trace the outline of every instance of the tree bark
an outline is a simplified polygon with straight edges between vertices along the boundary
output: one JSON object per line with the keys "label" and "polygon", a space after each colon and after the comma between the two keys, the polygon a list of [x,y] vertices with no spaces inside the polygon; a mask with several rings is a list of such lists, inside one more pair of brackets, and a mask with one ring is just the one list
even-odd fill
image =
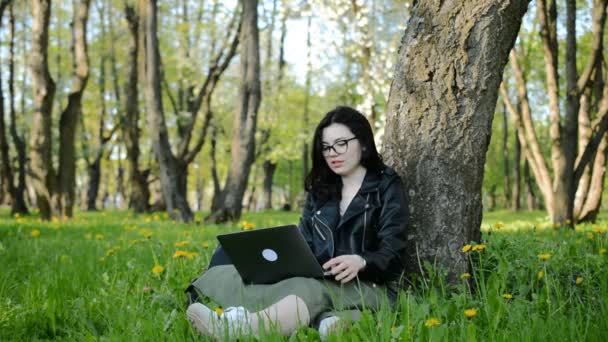
{"label": "tree bark", "polygon": [[503,158],[503,171],[504,175],[503,178],[504,182],[503,187],[504,187],[505,207],[508,207],[511,200],[511,190],[509,172],[509,162],[508,139],[509,135],[508,130],[508,119],[507,114],[506,105],[503,104],[503,144],[502,148]]}
{"label": "tree bark", "polygon": [[250,170],[254,159],[255,145],[255,136],[258,110],[261,99],[260,80],[259,37],[257,22],[257,0],[246,1],[241,0],[243,12],[240,34],[241,50],[240,56],[241,60],[241,85],[239,91],[240,100],[234,121],[234,128],[231,149],[231,161],[225,187],[222,194],[223,200],[219,208],[205,219],[211,222],[225,222],[229,220],[236,220],[240,218],[244,193],[246,188]]}
{"label": "tree bark", "polygon": [[438,264],[449,272],[449,280],[456,281],[459,275],[469,270],[468,256],[461,251],[462,247],[471,241],[481,241],[480,227],[482,215],[482,198],[481,193],[485,159],[490,136],[498,89],[509,52],[515,41],[528,1],[492,1],[484,0],[442,3],[420,0],[414,9],[403,38],[395,73],[389,96],[384,148],[387,163],[395,167],[402,178],[408,205],[409,227],[406,252],[407,270],[411,272],[424,272],[419,261],[427,261]]}
{"label": "tree bark", "polygon": [[[10,197],[10,202],[14,202],[15,187],[13,181],[13,171],[10,162],[9,146],[8,144],[6,128],[4,117],[4,96],[1,76],[2,70],[0,70],[0,161],[1,165],[0,172],[0,204],[3,204],[3,198],[6,192]],[[0,3],[0,30],[2,27],[3,15],[6,8],[11,2],[5,0]]]}
{"label": "tree bark", "polygon": [[521,176],[520,166],[521,158],[521,145],[518,137],[517,128],[514,128],[515,132],[513,159],[513,179],[512,196],[511,209],[518,212],[521,208],[520,194]]}
{"label": "tree bark", "polygon": [[530,211],[534,210],[538,208],[537,203],[535,196],[533,187],[532,178],[530,174],[530,170],[528,161],[529,160],[525,159],[524,164],[524,179],[526,191],[526,201],[527,209]]}
{"label": "tree bark", "polygon": [[30,50],[30,65],[32,76],[32,86],[34,105],[30,138],[30,164],[32,185],[36,194],[36,200],[40,213],[41,218],[48,220],[57,209],[58,204],[54,196],[57,186],[56,178],[52,164],[52,144],[51,135],[53,100],[55,93],[55,84],[49,73],[48,62],[48,33],[51,9],[50,0],[33,0],[32,5],[32,42]]}
{"label": "tree bark", "polygon": [[139,158],[140,154],[139,139],[140,132],[139,125],[138,82],[139,75],[138,70],[139,60],[138,62],[139,46],[138,41],[139,33],[139,19],[134,8],[125,4],[124,10],[130,37],[128,46],[127,79],[125,83],[125,93],[123,105],[124,109],[124,121],[122,125],[122,134],[127,152],[128,167],[130,190],[128,197],[129,205],[136,213],[141,213],[149,211],[150,207],[150,191],[148,185],[147,175],[150,171],[141,171],[139,165]]}
{"label": "tree bark", "polygon": [[157,32],[157,7],[156,0],[140,0],[140,8],[142,12],[144,41],[143,46],[145,85],[145,98],[148,121],[154,150],[159,166],[161,188],[169,216],[173,219],[179,218],[182,222],[188,222],[193,218],[193,214],[188,205],[185,194],[178,191],[177,180],[177,167],[175,157],[172,153],[164,113],[161,90],[160,59]]}
{"label": "tree bark", "polygon": [[263,209],[272,209],[272,194],[273,178],[278,164],[272,162],[269,160],[265,160],[263,164],[264,175],[263,190]]}

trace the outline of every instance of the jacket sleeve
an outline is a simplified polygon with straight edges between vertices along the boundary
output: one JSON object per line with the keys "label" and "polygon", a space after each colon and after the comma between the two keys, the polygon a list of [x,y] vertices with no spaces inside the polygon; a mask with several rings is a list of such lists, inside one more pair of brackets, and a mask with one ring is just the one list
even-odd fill
{"label": "jacket sleeve", "polygon": [[307,193],[306,196],[304,208],[299,222],[298,227],[305,240],[311,249],[314,251],[312,241],[312,235],[311,218],[313,210],[313,202],[311,193]]}
{"label": "jacket sleeve", "polygon": [[402,183],[399,177],[395,177],[389,184],[381,196],[382,203],[382,207],[379,219],[378,230],[377,234],[378,242],[377,249],[365,251],[360,255],[366,260],[366,266],[362,273],[363,276],[377,282],[382,282],[393,280],[401,275],[404,269],[403,256],[405,245],[407,222],[406,201]]}

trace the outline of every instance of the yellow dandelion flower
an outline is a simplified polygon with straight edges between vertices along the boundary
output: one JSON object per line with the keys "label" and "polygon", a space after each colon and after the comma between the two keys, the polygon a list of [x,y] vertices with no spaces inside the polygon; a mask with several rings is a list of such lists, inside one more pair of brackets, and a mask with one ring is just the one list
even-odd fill
{"label": "yellow dandelion flower", "polygon": [[568,226],[569,225],[573,222],[569,219],[566,219],[565,222]]}
{"label": "yellow dandelion flower", "polygon": [[189,259],[193,259],[194,257],[198,256],[198,253],[192,252],[193,253],[188,253],[184,256]]}
{"label": "yellow dandelion flower", "polygon": [[593,239],[594,237],[594,233],[592,232],[587,232],[586,235],[588,239]]}
{"label": "yellow dandelion flower", "polygon": [[15,220],[16,219],[20,217],[20,213],[15,213],[14,216]]}
{"label": "yellow dandelion flower", "polygon": [[478,310],[477,308],[472,308],[464,310],[464,314],[467,318],[471,318],[475,316],[477,314]]}
{"label": "yellow dandelion flower", "polygon": [[603,228],[598,226],[596,226],[592,228],[592,231],[599,234],[602,234],[606,232],[606,229]]}
{"label": "yellow dandelion flower", "polygon": [[98,241],[99,240],[104,239],[104,235],[102,234],[96,234],[95,237]]}
{"label": "yellow dandelion flower", "polygon": [[203,248],[208,249],[209,247],[209,243],[205,242],[202,244]]}
{"label": "yellow dandelion flower", "polygon": [[460,275],[461,280],[462,279],[466,279],[471,277],[471,274],[467,272],[468,273],[464,273]]}
{"label": "yellow dandelion flower", "polygon": [[440,324],[440,320],[436,318],[431,318],[427,320],[426,320],[424,324],[427,327],[432,327],[436,326]]}
{"label": "yellow dandelion flower", "polygon": [[577,276],[575,283],[576,281],[576,285],[579,285],[583,283],[583,277],[579,276]]}
{"label": "yellow dandelion flower", "polygon": [[472,250],[475,251],[481,251],[485,249],[486,249],[486,245],[484,244],[479,244],[474,246],[473,246]]}
{"label": "yellow dandelion flower", "polygon": [[38,237],[41,233],[42,232],[38,229],[35,229],[31,231],[30,236],[33,237]]}
{"label": "yellow dandelion flower", "polygon": [[146,238],[150,238],[154,235],[153,234],[149,229],[146,229],[144,228],[140,230],[139,233]]}
{"label": "yellow dandelion flower", "polygon": [[190,242],[186,240],[178,242],[177,241],[174,245],[174,247],[183,247],[189,244]]}
{"label": "yellow dandelion flower", "polygon": [[145,220],[146,223],[150,223],[151,221],[152,220],[148,217],[146,217]]}
{"label": "yellow dandelion flower", "polygon": [[540,280],[544,277],[544,271],[539,271],[537,274],[537,279]]}
{"label": "yellow dandelion flower", "polygon": [[545,261],[551,258],[551,254],[549,253],[540,253],[542,254],[538,254],[537,257],[541,260]]}
{"label": "yellow dandelion flower", "polygon": [[493,228],[498,230],[504,227],[504,224],[500,222],[496,223],[492,226]]}
{"label": "yellow dandelion flower", "polygon": [[217,306],[214,310],[217,314],[217,315],[221,316],[223,313],[224,312],[222,308],[218,306],[218,308]]}
{"label": "yellow dandelion flower", "polygon": [[158,214],[155,214],[153,217],[154,221],[159,221],[160,218]]}
{"label": "yellow dandelion flower", "polygon": [[158,275],[164,272],[164,267],[160,265],[155,265],[152,269],[152,273],[156,275]]}
{"label": "yellow dandelion flower", "polygon": [[599,254],[601,255],[605,255],[607,251],[607,250],[606,248],[602,248],[599,250]]}
{"label": "yellow dandelion flower", "polygon": [[472,247],[470,244],[466,244],[468,245],[463,246],[462,251],[464,253],[466,253],[470,251]]}
{"label": "yellow dandelion flower", "polygon": [[506,293],[501,296],[505,299],[511,299],[513,298],[512,294],[508,293]]}
{"label": "yellow dandelion flower", "polygon": [[182,250],[178,250],[174,253],[173,258],[187,257],[186,256],[188,255],[188,252]]}
{"label": "yellow dandelion flower", "polygon": [[115,250],[112,248],[106,251],[106,256],[110,256],[110,255],[114,254]]}

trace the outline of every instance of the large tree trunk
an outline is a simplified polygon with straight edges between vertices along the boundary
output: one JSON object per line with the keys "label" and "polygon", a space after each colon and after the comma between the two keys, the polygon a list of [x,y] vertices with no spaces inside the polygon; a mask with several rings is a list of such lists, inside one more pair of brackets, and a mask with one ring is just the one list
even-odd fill
{"label": "large tree trunk", "polygon": [[36,202],[42,219],[50,219],[58,202],[53,200],[57,188],[56,179],[52,165],[52,146],[51,135],[53,100],[55,93],[55,84],[49,73],[48,62],[48,33],[51,8],[50,0],[33,0],[32,5],[32,39],[30,61],[34,107],[30,137],[30,164],[32,185],[36,194]]}
{"label": "large tree trunk", "polygon": [[414,9],[404,36],[389,97],[384,147],[389,165],[393,165],[402,178],[408,205],[409,224],[406,269],[411,272],[422,272],[419,261],[426,260],[448,270],[450,280],[455,281],[458,275],[469,270],[468,256],[461,251],[462,247],[471,241],[479,241],[482,215],[482,200],[481,193],[486,151],[489,143],[498,89],[509,52],[515,41],[528,1],[495,1],[483,0],[441,3],[420,0]]}
{"label": "large tree trunk", "polygon": [[89,69],[87,51],[86,32],[86,28],[88,17],[90,0],[82,0],[75,10],[73,20],[73,49],[74,71],[72,79],[71,89],[68,96],[68,103],[61,115],[59,127],[59,158],[58,179],[59,191],[61,198],[61,217],[72,217],[75,197],[75,185],[76,157],[75,144],[76,128],[79,118],[82,114],[82,97],[89,75]]}
{"label": "large tree trunk", "polygon": [[[6,192],[10,195],[11,202],[14,202],[15,187],[13,181],[13,171],[10,162],[9,148],[6,131],[6,127],[4,119],[4,98],[2,81],[1,76],[2,71],[0,68],[0,161],[1,165],[0,172],[0,204],[3,204],[3,198]],[[2,21],[4,12],[10,1],[5,0],[0,3],[0,30],[2,27]]]}
{"label": "large tree trunk", "polygon": [[124,110],[124,121],[122,125],[122,135],[127,150],[128,172],[128,176],[130,187],[130,192],[128,196],[129,206],[137,213],[147,212],[149,209],[150,192],[147,179],[147,171],[142,172],[139,168],[139,158],[140,154],[139,141],[139,116],[138,93],[138,59],[139,47],[138,43],[139,31],[139,20],[133,7],[125,5],[125,13],[129,30],[130,36],[128,47],[127,78],[125,83]]}
{"label": "large tree trunk", "polygon": [[157,33],[157,9],[156,0],[140,0],[140,8],[142,12],[144,41],[143,42],[143,54],[145,62],[145,98],[148,120],[154,151],[158,162],[162,192],[169,216],[174,220],[176,216],[175,209],[178,213],[178,217],[181,221],[188,222],[193,218],[193,214],[188,205],[185,193],[178,192],[177,181],[178,177],[175,157],[171,150],[168,131],[164,115],[161,90],[160,57]]}
{"label": "large tree trunk", "polygon": [[231,148],[231,161],[228,175],[222,197],[223,200],[219,208],[206,219],[212,222],[222,222],[239,219],[241,214],[243,198],[252,164],[254,160],[255,144],[255,136],[258,110],[261,99],[260,80],[259,37],[257,22],[257,0],[241,1],[243,8],[243,15],[240,34],[241,48],[241,85],[239,91],[240,102],[235,115],[233,137]]}
{"label": "large tree trunk", "polygon": [[590,184],[590,189],[583,207],[578,217],[578,222],[595,222],[601,206],[606,170],[606,163],[608,155],[608,135],[605,135],[597,151],[593,166],[593,172]]}

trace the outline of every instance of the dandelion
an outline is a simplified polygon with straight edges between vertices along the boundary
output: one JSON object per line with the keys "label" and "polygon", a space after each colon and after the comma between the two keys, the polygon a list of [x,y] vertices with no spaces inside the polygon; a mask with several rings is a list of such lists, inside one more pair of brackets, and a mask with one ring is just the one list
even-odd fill
{"label": "dandelion", "polygon": [[221,316],[222,315],[224,311],[223,310],[220,306],[216,307],[214,310],[217,314],[219,316]]}
{"label": "dandelion", "polygon": [[164,267],[160,265],[155,265],[152,269],[152,273],[156,275],[159,275],[164,272]]}
{"label": "dandelion", "polygon": [[572,221],[570,219],[566,219],[565,222],[567,225],[570,225]]}
{"label": "dandelion", "polygon": [[186,256],[188,255],[188,252],[182,250],[178,250],[174,253],[173,258],[187,257]]}
{"label": "dandelion", "polygon": [[496,223],[493,226],[494,229],[498,230],[504,227],[504,224],[500,222]]}
{"label": "dandelion", "polygon": [[174,245],[174,247],[183,247],[189,244],[190,242],[186,240],[178,242],[177,241]]}
{"label": "dandelion", "polygon": [[15,213],[14,216],[15,219],[18,219],[20,217],[20,213]]}
{"label": "dandelion", "polygon": [[485,249],[486,249],[486,245],[484,244],[479,244],[474,246],[473,246],[472,250],[475,251],[481,251]]}
{"label": "dandelion", "polygon": [[537,255],[539,259],[545,261],[549,259],[550,259],[551,255],[550,253],[542,253]]}
{"label": "dandelion", "polygon": [[501,296],[505,299],[511,299],[513,298],[512,294],[508,293],[506,293]]}
{"label": "dandelion", "polygon": [[38,237],[41,233],[42,232],[38,229],[35,229],[31,231],[30,236],[33,237]]}
{"label": "dandelion", "polygon": [[146,217],[145,220],[146,223],[150,223],[151,221],[152,220],[148,217]]}
{"label": "dandelion", "polygon": [[143,229],[140,230],[139,233],[146,238],[150,239],[153,235],[153,233],[148,229],[143,228]]}
{"label": "dandelion", "polygon": [[540,280],[544,277],[544,271],[539,271],[537,274],[537,279]]}
{"label": "dandelion", "polygon": [[208,249],[209,247],[209,243],[205,242],[202,244],[203,248]]}
{"label": "dandelion", "polygon": [[592,228],[592,231],[599,234],[602,234],[606,232],[606,229],[603,228],[598,226],[596,226]]}
{"label": "dandelion", "polygon": [[477,308],[472,308],[464,310],[464,314],[467,318],[471,318],[475,316],[477,314],[478,310]]}
{"label": "dandelion", "polygon": [[96,234],[95,237],[95,239],[99,240],[104,239],[104,235],[102,234]]}
{"label": "dandelion", "polygon": [[587,236],[588,239],[593,239],[594,237],[594,233],[592,232],[587,232],[586,236]]}
{"label": "dandelion", "polygon": [[583,283],[583,277],[579,276],[578,275],[575,281],[576,285],[579,285]]}
{"label": "dandelion", "polygon": [[154,221],[159,221],[160,218],[158,214],[155,214],[153,217]]}
{"label": "dandelion", "polygon": [[607,251],[606,248],[602,248],[599,250],[599,254],[601,255],[605,255]]}
{"label": "dandelion", "polygon": [[193,252],[191,253],[187,253],[185,256],[187,257],[185,258],[192,259],[197,256],[198,256],[198,253]]}
{"label": "dandelion", "polygon": [[255,228],[255,224],[250,222],[244,221],[242,221],[241,224],[243,230],[250,230],[254,228]]}
{"label": "dandelion", "polygon": [[463,253],[467,253],[471,250],[472,246],[470,244],[466,244],[468,245],[463,246],[462,251]]}
{"label": "dandelion", "polygon": [[467,272],[468,273],[464,273],[460,275],[460,278],[463,279],[467,279],[471,277],[471,274]]}
{"label": "dandelion", "polygon": [[106,251],[106,256],[112,256],[110,255],[114,254],[115,250],[112,248]]}
{"label": "dandelion", "polygon": [[432,327],[436,326],[440,324],[440,320],[436,318],[431,318],[427,320],[426,320],[424,324],[427,327]]}

